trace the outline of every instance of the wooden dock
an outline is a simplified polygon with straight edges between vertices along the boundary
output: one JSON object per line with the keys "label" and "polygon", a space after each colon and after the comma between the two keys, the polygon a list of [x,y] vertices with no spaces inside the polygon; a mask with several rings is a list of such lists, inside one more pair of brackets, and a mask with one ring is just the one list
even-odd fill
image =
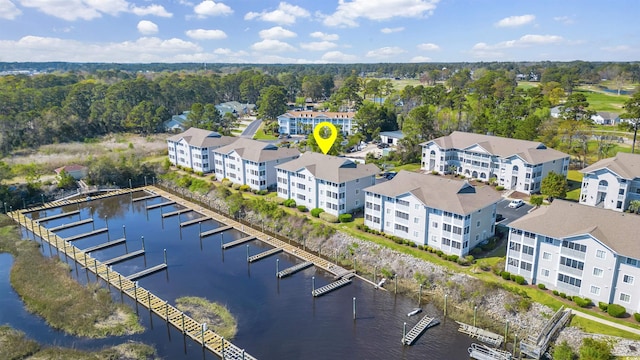
{"label": "wooden dock", "polygon": [[180,227],[183,227],[195,224],[209,220],[211,219],[207,217],[201,217],[199,218],[190,220],[180,223]]}
{"label": "wooden dock", "polygon": [[188,208],[183,208],[185,209],[180,209],[172,212],[164,213],[162,215],[163,218],[170,217],[193,211],[192,209]]}
{"label": "wooden dock", "polygon": [[106,265],[111,265],[128,260],[129,259],[139,256],[144,255],[145,251],[144,249],[140,249],[142,250],[133,251],[117,257],[103,261],[102,263]]}
{"label": "wooden dock", "polygon": [[[57,247],[60,252],[73,259],[79,264],[118,290],[140,303],[161,318],[171,324],[199,344],[219,357],[226,359],[235,359],[255,360],[257,359],[219,335],[210,329],[203,330],[202,324],[195,321],[195,320],[142,287],[136,286],[135,282],[128,279],[116,271],[112,270],[105,264],[93,258],[89,254],[66,241],[52,232],[42,228],[43,234],[42,241],[49,241],[52,247]],[[29,219],[21,211],[15,211],[8,214],[13,220],[26,227],[27,230],[35,234],[35,230]],[[96,198],[115,196],[112,194],[100,194]],[[116,195],[130,192],[128,190],[116,192]]]}
{"label": "wooden dock", "polygon": [[460,326],[458,330],[460,332],[466,334],[472,338],[475,338],[494,347],[499,347],[504,340],[503,336],[494,333],[471,325],[456,321]]}
{"label": "wooden dock", "polygon": [[426,315],[408,332],[402,340],[403,345],[411,345],[429,328],[438,325],[439,321],[434,318],[430,317]]}
{"label": "wooden dock", "polygon": [[132,202],[144,201],[145,200],[152,199],[160,196],[156,194],[151,194],[151,195],[139,197],[138,198],[134,198],[133,197]]}
{"label": "wooden dock", "polygon": [[230,248],[256,239],[256,237],[254,236],[248,236],[226,243],[223,244],[222,247],[224,249]]}
{"label": "wooden dock", "polygon": [[293,266],[278,272],[276,275],[279,279],[280,278],[286,277],[292,275],[295,273],[305,269],[313,265],[313,263],[308,261],[306,261]]}
{"label": "wooden dock", "polygon": [[51,220],[57,219],[79,214],[81,212],[78,210],[73,210],[75,211],[66,212],[41,218],[34,220],[41,223],[44,222]]}
{"label": "wooden dock", "polygon": [[485,345],[473,343],[468,349],[469,354],[470,358],[478,360],[511,360],[512,358],[511,353],[497,349],[490,348]]}
{"label": "wooden dock", "polygon": [[151,210],[153,209],[162,207],[172,205],[176,203],[175,201],[167,201],[162,203],[150,205],[146,207],[147,210]]}
{"label": "wooden dock", "polygon": [[336,281],[317,289],[313,290],[312,292],[312,296],[315,297],[319,297],[344,286],[348,284],[352,281],[351,279],[343,278],[341,279]]}
{"label": "wooden dock", "polygon": [[255,255],[251,256],[248,258],[248,262],[254,262],[270,256],[278,253],[283,251],[282,249],[278,248],[272,248],[272,249],[265,251]]}
{"label": "wooden dock", "polygon": [[139,272],[126,276],[126,279],[134,281],[138,279],[149,275],[163,270],[167,268],[167,264],[163,263],[143,270]]}
{"label": "wooden dock", "polygon": [[200,237],[205,237],[209,236],[228,230],[232,228],[232,226],[222,226],[215,229],[203,232],[200,233]]}
{"label": "wooden dock", "polygon": [[115,246],[122,244],[126,242],[126,238],[122,238],[104,243],[94,246],[86,248],[81,251],[88,253],[89,253],[100,250]]}
{"label": "wooden dock", "polygon": [[[89,200],[85,197],[79,197],[84,194],[79,194],[78,193],[78,198],[72,200],[66,199],[57,200],[50,202],[44,204],[40,206],[31,207],[20,211],[21,214],[25,214],[38,211],[51,209],[74,204],[80,203],[84,203],[91,200],[99,199],[116,196],[127,193],[131,193],[129,189],[119,189],[92,196]],[[69,214],[72,212],[68,212],[65,214]]]}
{"label": "wooden dock", "polygon": [[104,227],[106,228],[102,228],[94,230],[90,232],[80,234],[69,237],[64,239],[64,240],[69,242],[78,240],[95,235],[109,231],[108,230],[108,228]]}
{"label": "wooden dock", "polygon": [[60,230],[78,226],[85,224],[90,223],[94,221],[92,217],[88,219],[80,220],[78,221],[50,228],[49,230],[54,232]]}

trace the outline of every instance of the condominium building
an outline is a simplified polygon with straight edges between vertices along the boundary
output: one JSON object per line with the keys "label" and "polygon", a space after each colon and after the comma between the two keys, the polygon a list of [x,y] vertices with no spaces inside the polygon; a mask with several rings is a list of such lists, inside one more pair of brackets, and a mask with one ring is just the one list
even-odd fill
{"label": "condominium building", "polygon": [[488,185],[474,186],[463,180],[457,180],[431,175],[401,171],[391,180],[365,189],[365,226],[409,240],[417,244],[429,246],[447,253],[462,256],[467,255],[470,250],[495,233],[496,205],[502,197]]}
{"label": "condominium building", "polygon": [[196,172],[208,173],[214,171],[213,155],[212,150],[230,144],[238,138],[233,137],[223,136],[216,132],[191,127],[182,133],[172,136],[167,139],[168,155],[170,162],[175,166],[179,166],[190,169]]}
{"label": "condominium building", "polygon": [[595,302],[614,303],[624,306],[629,313],[640,312],[640,289],[635,282],[635,278],[640,279],[640,246],[638,246],[637,235],[640,231],[640,219],[637,215],[621,213],[562,200],[555,200],[551,205],[542,207],[509,224],[510,231],[505,269],[511,273],[521,275],[531,284],[543,284],[548,288],[571,295],[575,295],[588,298]]}
{"label": "condominium building", "polygon": [[312,152],[306,152],[296,159],[276,166],[277,176],[277,190],[279,198],[294,199],[298,205],[304,205],[310,208],[322,208],[325,212],[336,215],[347,213],[364,206],[364,188],[375,184],[375,175],[379,172],[379,168],[373,164],[359,164],[349,159]]}
{"label": "condominium building", "polygon": [[213,155],[216,177],[219,179],[227,178],[234,183],[242,185],[248,185],[253,189],[259,190],[276,188],[276,173],[275,166],[294,159],[298,157],[301,153],[296,149],[278,147],[273,144],[245,138],[235,138],[236,140],[228,145],[217,148],[213,151]]}
{"label": "condominium building", "polygon": [[582,170],[583,176],[580,199],[580,203],[585,205],[594,206],[621,212],[626,210],[629,206],[629,203],[634,200],[640,200],[640,155],[619,152],[615,157],[601,160]]}
{"label": "condominium building", "polygon": [[569,161],[569,155],[556,150],[547,148],[543,143],[470,133],[456,131],[448,135],[422,143],[422,170],[446,174],[453,173],[484,181],[495,178],[498,184],[505,188],[529,194],[539,192],[542,179],[552,172],[567,176]]}
{"label": "condominium building", "polygon": [[340,131],[345,135],[352,135],[356,130],[354,118],[356,112],[329,112],[307,111],[290,111],[286,113],[278,116],[279,133],[292,135],[299,134],[311,134],[318,123],[325,122],[331,122]]}

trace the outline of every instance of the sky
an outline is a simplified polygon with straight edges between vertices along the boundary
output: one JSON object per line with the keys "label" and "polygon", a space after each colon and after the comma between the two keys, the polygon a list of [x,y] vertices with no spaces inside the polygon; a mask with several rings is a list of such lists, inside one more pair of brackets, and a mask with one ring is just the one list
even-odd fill
{"label": "sky", "polygon": [[158,62],[235,63],[370,63],[517,61],[640,61],[640,1],[636,0],[287,0],[195,0],[0,0],[0,62],[47,61],[142,63]]}

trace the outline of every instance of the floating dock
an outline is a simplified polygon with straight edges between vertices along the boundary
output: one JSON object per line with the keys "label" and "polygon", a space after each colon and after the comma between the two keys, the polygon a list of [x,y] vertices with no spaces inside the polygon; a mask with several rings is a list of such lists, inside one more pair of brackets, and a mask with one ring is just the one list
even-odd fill
{"label": "floating dock", "polygon": [[279,279],[280,278],[286,277],[292,275],[295,273],[305,269],[313,265],[313,263],[308,261],[306,261],[293,266],[278,272],[276,275]]}
{"label": "floating dock", "polygon": [[88,253],[92,252],[97,251],[118,245],[126,242],[126,238],[122,238],[111,241],[109,241],[105,243],[90,247],[82,250],[83,252]]}
{"label": "floating dock", "polygon": [[84,233],[73,236],[66,238],[64,238],[64,240],[69,242],[78,240],[95,235],[109,231],[107,227],[103,228],[97,229],[87,233]]}
{"label": "floating dock", "polygon": [[351,279],[343,278],[341,279],[336,281],[317,289],[313,290],[312,292],[312,296],[314,297],[318,297],[326,294],[332,291],[342,287],[350,283],[351,283]]}
{"label": "floating dock", "polygon": [[478,360],[511,360],[512,358],[511,354],[505,351],[500,350],[487,347],[487,346],[480,344],[473,343],[468,349],[469,354],[470,358]]}
{"label": "floating dock", "polygon": [[193,210],[189,208],[185,208],[183,209],[177,210],[172,212],[164,213],[162,215],[163,218],[179,215],[183,213],[194,211]]}
{"label": "floating dock", "polygon": [[439,321],[434,318],[428,316],[424,316],[404,337],[401,342],[405,345],[412,345],[417,339],[420,335],[429,328],[435,326],[439,324]]}
{"label": "floating dock", "polygon": [[205,237],[209,236],[228,230],[232,228],[232,226],[222,226],[215,229],[203,232],[200,233],[200,237]]}
{"label": "floating dock", "polygon": [[163,263],[146,269],[136,273],[126,276],[127,281],[128,280],[135,281],[135,280],[163,270],[167,268],[167,264]]}
{"label": "floating dock", "polygon": [[524,339],[520,343],[520,353],[535,359],[540,359],[547,350],[551,341],[564,327],[571,319],[571,309],[565,309],[563,305],[547,322],[536,337],[532,332]]}
{"label": "floating dock", "polygon": [[150,205],[146,207],[147,210],[151,210],[157,208],[158,208],[175,204],[175,201],[168,201],[162,203]]}
{"label": "floating dock", "polygon": [[128,260],[129,259],[139,256],[144,255],[145,251],[146,250],[143,249],[135,251],[107,260],[101,262],[107,266],[111,265]]}
{"label": "floating dock", "polygon": [[283,251],[283,249],[279,248],[272,248],[272,249],[265,251],[255,255],[251,256],[247,259],[249,263],[250,262],[254,262],[267,257],[278,253]]}
{"label": "floating dock", "polygon": [[41,218],[35,220],[33,221],[44,222],[51,220],[57,219],[79,214],[81,212],[78,210],[73,210],[75,211],[66,212]]}
{"label": "floating dock", "polygon": [[460,326],[458,330],[460,332],[466,334],[472,338],[475,338],[494,347],[499,347],[504,340],[503,336],[494,333],[471,325],[456,321]]}
{"label": "floating dock", "polygon": [[132,199],[132,202],[142,201],[158,197],[160,196],[156,194],[152,194],[152,195],[145,196]]}
{"label": "floating dock", "polygon": [[248,236],[240,239],[239,239],[226,243],[223,244],[222,247],[224,249],[230,248],[253,240],[257,238],[254,236]]}
{"label": "floating dock", "polygon": [[206,221],[212,219],[208,217],[201,217],[199,218],[190,220],[180,223],[180,227],[183,227],[198,223]]}
{"label": "floating dock", "polygon": [[93,218],[89,218],[89,219],[80,220],[78,221],[50,228],[49,230],[54,232],[57,231],[68,228],[74,227],[93,222]]}

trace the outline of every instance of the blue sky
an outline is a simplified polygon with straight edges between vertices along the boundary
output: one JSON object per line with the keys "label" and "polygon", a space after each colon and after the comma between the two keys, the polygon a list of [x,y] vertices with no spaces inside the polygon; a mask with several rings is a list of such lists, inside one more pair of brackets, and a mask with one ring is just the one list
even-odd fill
{"label": "blue sky", "polygon": [[306,63],[450,62],[572,60],[599,61],[640,61],[640,0],[399,0],[224,0],[0,0],[0,61],[122,62],[127,63],[156,62]]}

